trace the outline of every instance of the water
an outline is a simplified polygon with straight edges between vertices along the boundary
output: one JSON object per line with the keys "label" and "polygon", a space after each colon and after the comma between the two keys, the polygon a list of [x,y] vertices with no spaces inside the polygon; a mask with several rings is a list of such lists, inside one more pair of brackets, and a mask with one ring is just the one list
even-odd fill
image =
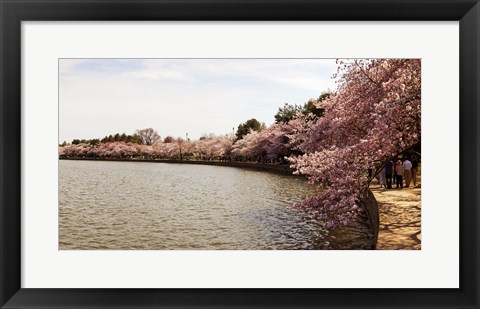
{"label": "water", "polygon": [[[327,249],[359,247],[356,238],[365,239],[365,232],[349,233],[346,241],[331,245],[338,237],[324,230],[321,223],[310,219],[304,211],[294,208],[293,204],[315,193],[315,188],[305,183],[303,178],[255,170],[218,166],[159,163],[92,161],[75,161],[59,160],[59,249],[190,249]],[[339,238],[345,238],[345,232],[337,232]]]}

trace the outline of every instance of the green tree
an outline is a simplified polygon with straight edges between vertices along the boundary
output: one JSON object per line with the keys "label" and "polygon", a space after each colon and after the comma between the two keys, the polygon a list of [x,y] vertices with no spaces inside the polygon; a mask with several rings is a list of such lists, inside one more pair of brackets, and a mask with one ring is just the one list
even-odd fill
{"label": "green tree", "polygon": [[93,146],[94,145],[96,145],[100,143],[100,140],[98,139],[92,139],[88,141],[89,144]]}
{"label": "green tree", "polygon": [[257,119],[253,118],[241,124],[238,127],[236,134],[237,140],[241,139],[251,131],[255,131],[259,132],[264,129],[266,128],[265,123],[260,123]]}
{"label": "green tree", "polygon": [[310,113],[311,113],[319,117],[323,116],[325,111],[323,108],[315,106],[319,103],[323,102],[334,94],[332,91],[328,90],[329,91],[322,92],[322,93],[315,102],[313,101],[306,102],[303,108],[303,113],[306,115]]}
{"label": "green tree", "polygon": [[325,110],[322,108],[318,108],[313,101],[310,101],[304,104],[302,113],[305,115],[307,115],[311,113],[319,117],[322,117],[324,113]]}
{"label": "green tree", "polygon": [[127,136],[124,132],[120,137],[120,140],[124,142],[127,142]]}
{"label": "green tree", "polygon": [[141,143],[139,139],[134,135],[133,136],[131,135],[127,135],[126,140],[126,142],[129,142],[139,144]]}
{"label": "green tree", "polygon": [[280,107],[278,111],[274,116],[276,124],[281,123],[287,123],[291,120],[299,113],[304,113],[304,108],[302,108],[302,106],[297,105],[293,105],[286,103],[285,103],[283,107]]}
{"label": "green tree", "polygon": [[316,100],[312,99],[303,105],[294,105],[285,103],[283,107],[280,107],[278,111],[275,115],[275,121],[277,124],[282,123],[286,123],[295,118],[299,114],[307,115],[311,113],[318,117],[322,117],[325,111],[322,107],[317,107],[318,103],[319,103],[327,99],[335,93],[329,90],[322,93]]}

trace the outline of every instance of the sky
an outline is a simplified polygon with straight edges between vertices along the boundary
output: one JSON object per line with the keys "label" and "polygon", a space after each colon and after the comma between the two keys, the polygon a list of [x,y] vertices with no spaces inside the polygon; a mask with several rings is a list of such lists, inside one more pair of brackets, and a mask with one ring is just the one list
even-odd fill
{"label": "sky", "polygon": [[335,89],[335,81],[331,78],[337,68],[334,59],[59,59],[59,143],[64,141],[71,142],[74,138],[83,139],[102,138],[107,135],[118,133],[133,134],[137,129],[154,128],[162,138],[168,136],[185,138],[187,132],[190,139],[198,139],[203,135],[213,133],[217,135],[231,134],[242,123],[253,117],[267,125],[274,123],[274,115],[284,103],[295,104],[303,104],[311,98],[317,98],[323,91]]}

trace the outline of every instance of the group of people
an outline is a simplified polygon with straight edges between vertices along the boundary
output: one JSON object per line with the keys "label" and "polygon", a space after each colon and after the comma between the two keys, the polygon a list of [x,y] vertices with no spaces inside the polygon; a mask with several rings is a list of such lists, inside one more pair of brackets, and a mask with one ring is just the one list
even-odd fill
{"label": "group of people", "polygon": [[415,155],[412,155],[411,160],[407,158],[387,161],[381,171],[377,175],[379,179],[380,185],[388,189],[392,189],[392,181],[396,186],[396,188],[404,188],[403,184],[405,180],[405,186],[406,188],[410,187],[410,183],[413,181],[414,188],[417,184],[417,175],[419,162]]}

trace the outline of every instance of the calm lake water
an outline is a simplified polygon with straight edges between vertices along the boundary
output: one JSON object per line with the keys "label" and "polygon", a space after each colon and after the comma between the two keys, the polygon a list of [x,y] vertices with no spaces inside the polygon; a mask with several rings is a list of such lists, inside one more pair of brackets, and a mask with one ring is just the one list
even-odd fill
{"label": "calm lake water", "polygon": [[368,230],[364,227],[327,233],[321,223],[310,219],[304,211],[291,206],[315,192],[314,187],[307,184],[303,178],[255,170],[220,166],[160,163],[91,161],[59,160],[59,249],[187,249],[192,250],[207,249],[358,249],[368,246]]}

